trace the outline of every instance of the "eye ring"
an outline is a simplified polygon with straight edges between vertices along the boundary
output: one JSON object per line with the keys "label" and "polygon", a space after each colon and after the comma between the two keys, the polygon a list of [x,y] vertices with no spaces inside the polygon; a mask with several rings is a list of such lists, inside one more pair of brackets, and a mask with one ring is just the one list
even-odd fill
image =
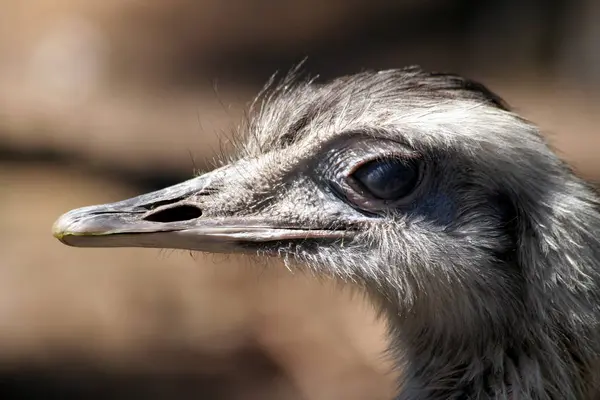
{"label": "eye ring", "polygon": [[411,202],[418,193],[425,176],[425,166],[421,158],[392,155],[367,159],[355,165],[349,172],[345,180],[346,196],[350,201],[361,208],[376,210],[400,206]]}

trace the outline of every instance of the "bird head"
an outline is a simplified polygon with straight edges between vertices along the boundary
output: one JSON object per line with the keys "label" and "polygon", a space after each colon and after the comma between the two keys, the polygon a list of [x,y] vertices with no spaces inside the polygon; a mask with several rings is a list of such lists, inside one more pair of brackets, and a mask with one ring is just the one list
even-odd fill
{"label": "bird head", "polygon": [[538,129],[509,110],[499,98],[479,84],[454,75],[432,74],[414,68],[349,75],[326,84],[287,81],[262,96],[254,106],[236,155],[219,168],[173,186],[119,202],[75,209],[58,218],[53,233],[64,244],[80,247],[145,247],[185,249],[206,252],[247,253],[279,257],[291,265],[306,265],[318,271],[365,284],[394,305],[396,314],[419,308],[443,321],[445,313],[460,314],[483,307],[481,298],[486,297],[486,311],[472,314],[505,315],[497,310],[516,304],[525,282],[544,272],[527,270],[529,260],[538,256],[530,241],[543,252],[539,239],[545,236],[549,214],[559,219],[554,208],[562,193],[549,190],[570,181],[569,173],[540,137]]}

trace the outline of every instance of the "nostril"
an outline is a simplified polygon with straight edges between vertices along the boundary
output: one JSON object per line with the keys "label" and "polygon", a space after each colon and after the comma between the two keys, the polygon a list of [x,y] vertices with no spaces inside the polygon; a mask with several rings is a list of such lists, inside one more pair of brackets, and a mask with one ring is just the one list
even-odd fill
{"label": "nostril", "polygon": [[202,211],[198,208],[192,205],[187,205],[183,204],[175,207],[163,209],[144,217],[144,220],[152,222],[160,222],[164,223],[171,222],[184,221],[194,219],[202,216]]}

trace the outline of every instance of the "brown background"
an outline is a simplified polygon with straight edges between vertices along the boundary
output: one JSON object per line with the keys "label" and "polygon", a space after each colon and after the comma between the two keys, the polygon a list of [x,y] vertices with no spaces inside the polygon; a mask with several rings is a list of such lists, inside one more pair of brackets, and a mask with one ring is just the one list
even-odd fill
{"label": "brown background", "polygon": [[333,283],[290,272],[273,262],[257,266],[235,257],[192,255],[182,252],[131,249],[91,250],[65,248],[49,235],[53,220],[71,208],[118,199],[175,182],[210,166],[210,159],[223,147],[222,136],[234,127],[241,110],[274,71],[286,71],[308,55],[304,70],[326,78],[362,70],[419,64],[429,69],[459,72],[481,80],[542,127],[556,149],[586,177],[599,180],[600,120],[600,2],[586,1],[367,0],[162,0],[140,1],[104,0],[3,0],[0,21],[0,398],[297,399],[387,399],[393,391],[395,375],[384,355],[384,326],[361,296]]}

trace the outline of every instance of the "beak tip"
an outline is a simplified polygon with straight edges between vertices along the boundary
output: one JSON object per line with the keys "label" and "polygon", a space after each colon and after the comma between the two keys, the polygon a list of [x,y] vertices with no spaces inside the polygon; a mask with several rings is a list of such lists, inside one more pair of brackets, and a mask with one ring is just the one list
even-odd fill
{"label": "beak tip", "polygon": [[67,229],[69,224],[65,220],[65,216],[67,215],[63,215],[57,219],[54,223],[52,227],[52,235],[61,242],[66,244],[64,240],[65,236],[69,235],[68,229]]}
{"label": "beak tip", "polygon": [[[72,210],[65,213],[55,220],[51,230],[53,237],[59,240],[62,244],[73,247],[95,247],[93,242],[91,244],[89,239],[101,236],[108,236],[116,230],[111,224],[110,219],[99,210],[99,206],[92,206],[90,207],[85,207]],[[99,242],[95,239],[94,242]]]}
{"label": "beak tip", "polygon": [[60,216],[54,223],[52,227],[52,233],[53,237],[57,239],[62,243],[66,245],[70,245],[67,238],[74,236],[85,234],[84,232],[78,232],[77,225],[77,219],[73,217],[73,210]]}

